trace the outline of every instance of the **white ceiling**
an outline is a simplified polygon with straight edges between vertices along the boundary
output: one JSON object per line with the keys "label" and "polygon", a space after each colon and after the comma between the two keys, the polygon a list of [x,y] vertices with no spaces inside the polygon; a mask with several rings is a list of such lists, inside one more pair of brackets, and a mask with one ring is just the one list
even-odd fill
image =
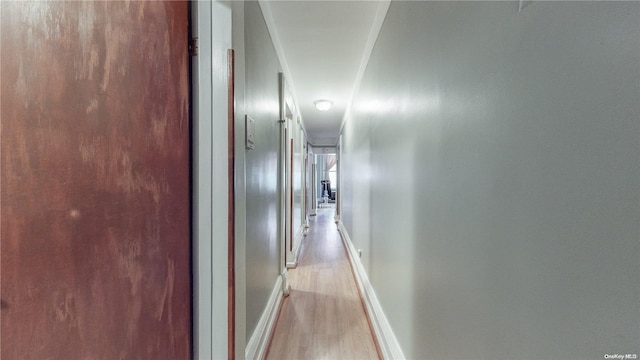
{"label": "white ceiling", "polygon": [[[315,145],[335,145],[345,113],[355,87],[358,85],[388,8],[390,1],[261,1],[260,4],[286,78],[300,111],[309,142]],[[328,99],[334,102],[333,106],[329,111],[321,112],[316,109],[313,102],[319,99]]]}

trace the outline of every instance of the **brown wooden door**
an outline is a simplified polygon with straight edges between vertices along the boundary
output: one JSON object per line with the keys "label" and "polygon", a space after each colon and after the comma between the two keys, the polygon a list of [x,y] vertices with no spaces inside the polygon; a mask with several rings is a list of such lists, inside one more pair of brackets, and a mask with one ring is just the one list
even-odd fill
{"label": "brown wooden door", "polygon": [[188,6],[187,2],[4,2],[0,3],[1,27],[1,106],[0,189],[1,359],[188,359],[191,353],[189,73],[188,63]]}

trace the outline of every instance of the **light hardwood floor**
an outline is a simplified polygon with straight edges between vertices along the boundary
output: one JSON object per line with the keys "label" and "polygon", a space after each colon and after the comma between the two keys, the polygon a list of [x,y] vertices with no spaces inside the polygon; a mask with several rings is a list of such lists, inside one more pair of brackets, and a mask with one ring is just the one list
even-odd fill
{"label": "light hardwood floor", "polygon": [[379,359],[378,355],[341,238],[333,219],[335,208],[322,208],[311,222],[308,236],[304,239],[298,267],[289,271],[290,295],[284,299],[267,357],[269,360],[292,359]]}

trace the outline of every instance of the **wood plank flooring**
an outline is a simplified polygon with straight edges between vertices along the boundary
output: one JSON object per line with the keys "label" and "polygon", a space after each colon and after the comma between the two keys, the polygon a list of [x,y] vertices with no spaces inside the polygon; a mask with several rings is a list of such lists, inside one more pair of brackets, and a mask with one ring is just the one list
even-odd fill
{"label": "wood plank flooring", "polygon": [[289,271],[290,295],[284,299],[266,359],[270,360],[293,359],[379,359],[373,339],[340,235],[333,220],[335,208],[322,208],[311,222],[308,236],[304,239],[298,267]]}

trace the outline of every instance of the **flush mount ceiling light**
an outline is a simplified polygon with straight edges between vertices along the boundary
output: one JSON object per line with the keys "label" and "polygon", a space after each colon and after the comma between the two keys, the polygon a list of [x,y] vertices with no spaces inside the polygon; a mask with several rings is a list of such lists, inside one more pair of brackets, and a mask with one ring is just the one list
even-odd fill
{"label": "flush mount ceiling light", "polygon": [[318,100],[314,101],[314,104],[319,111],[326,111],[330,109],[333,103],[333,101],[324,99],[320,99],[322,100]]}

